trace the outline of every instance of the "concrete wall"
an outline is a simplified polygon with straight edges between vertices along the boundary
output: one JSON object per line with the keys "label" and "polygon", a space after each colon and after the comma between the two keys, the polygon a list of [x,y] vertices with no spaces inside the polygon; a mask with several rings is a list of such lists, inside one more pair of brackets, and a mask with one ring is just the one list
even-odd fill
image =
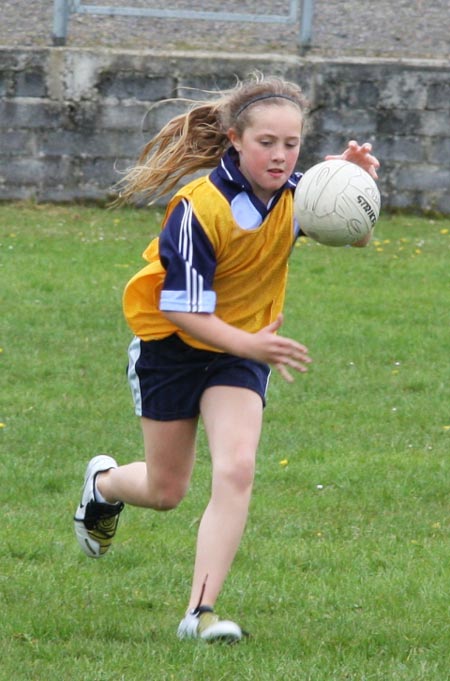
{"label": "concrete wall", "polygon": [[242,78],[256,69],[268,74],[278,74],[301,84],[311,103],[310,126],[303,147],[301,168],[305,169],[328,153],[339,153],[348,139],[371,140],[383,165],[380,180],[384,208],[432,209],[450,215],[450,64],[443,61],[408,61],[368,59],[325,60],[315,57],[276,57],[237,55],[223,57],[212,54],[193,53],[131,52],[108,50],[93,51],[67,48],[21,49],[0,49],[0,200],[33,199],[40,201],[105,200],[120,171],[132,164],[145,140],[170,117],[183,109],[180,103],[171,103],[149,112],[152,103],[165,98],[198,95],[185,88],[218,89],[232,86],[237,76]]}

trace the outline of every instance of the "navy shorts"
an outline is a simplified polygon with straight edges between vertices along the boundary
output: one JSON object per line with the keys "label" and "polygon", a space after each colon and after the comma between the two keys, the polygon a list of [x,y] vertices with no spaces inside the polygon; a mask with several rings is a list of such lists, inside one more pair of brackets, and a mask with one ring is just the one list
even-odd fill
{"label": "navy shorts", "polygon": [[264,406],[270,373],[269,365],[228,354],[197,349],[186,344],[175,334],[162,340],[152,341],[144,341],[135,337],[129,347],[128,377],[133,397],[136,415],[156,420],[165,421],[197,417],[200,412],[200,401],[203,393],[207,388],[220,385],[247,388],[257,393],[261,398]]}

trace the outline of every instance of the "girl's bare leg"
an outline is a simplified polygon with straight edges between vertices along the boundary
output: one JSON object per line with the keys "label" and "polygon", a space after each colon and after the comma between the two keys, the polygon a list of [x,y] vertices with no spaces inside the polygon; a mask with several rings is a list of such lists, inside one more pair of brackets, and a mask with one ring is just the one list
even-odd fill
{"label": "girl's bare leg", "polygon": [[[238,549],[246,523],[254,476],[256,453],[261,432],[263,408],[261,398],[251,390],[217,385],[205,391],[200,405],[212,459],[212,484],[211,497],[199,527],[194,573],[189,608],[197,606],[205,579],[207,577],[202,603],[213,607]],[[184,496],[188,488],[195,460],[195,444],[198,419],[163,422],[142,418],[146,461],[125,465],[98,475],[98,489],[108,502],[120,501],[134,505],[162,510],[174,508]]]}
{"label": "girl's bare leg", "polygon": [[238,548],[246,523],[254,476],[256,454],[261,432],[263,407],[261,398],[252,390],[225,386],[214,386],[205,391],[201,404],[201,411],[212,459],[212,491],[210,500],[202,518],[199,529],[193,581],[189,607],[193,608],[198,604],[203,585],[206,581],[202,604],[214,606]]}
{"label": "girl's bare leg", "polygon": [[145,461],[132,463],[98,474],[97,479],[98,490],[109,503],[120,501],[133,505],[161,510],[168,510],[175,507],[185,495],[189,485],[195,459],[195,447],[198,418],[164,422],[143,418],[141,419],[144,441]]}

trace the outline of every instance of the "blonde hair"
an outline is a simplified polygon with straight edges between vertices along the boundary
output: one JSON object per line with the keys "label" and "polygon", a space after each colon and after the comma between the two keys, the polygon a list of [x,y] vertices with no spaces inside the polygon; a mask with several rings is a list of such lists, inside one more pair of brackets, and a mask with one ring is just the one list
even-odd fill
{"label": "blonde hair", "polygon": [[129,201],[134,198],[144,199],[151,203],[174,188],[183,177],[199,170],[215,167],[230,144],[226,131],[233,127],[240,137],[251,121],[253,106],[280,103],[276,100],[288,100],[298,107],[301,115],[306,111],[306,101],[300,87],[279,77],[264,78],[261,74],[257,74],[247,81],[239,81],[233,89],[219,92],[220,97],[207,101],[201,101],[181,99],[190,105],[187,111],[171,119],[144,147],[139,157],[137,165],[129,170],[115,186],[119,193],[118,203]]}

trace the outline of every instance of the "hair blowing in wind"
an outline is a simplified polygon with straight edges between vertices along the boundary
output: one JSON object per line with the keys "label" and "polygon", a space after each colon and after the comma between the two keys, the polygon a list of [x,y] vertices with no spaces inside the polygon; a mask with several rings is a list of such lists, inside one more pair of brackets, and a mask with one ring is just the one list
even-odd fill
{"label": "hair blowing in wind", "polygon": [[[265,78],[258,74],[248,81],[239,82],[232,90],[218,92],[218,97],[209,101],[178,99],[174,101],[187,103],[189,107],[187,111],[169,120],[163,127],[144,147],[139,157],[137,165],[126,172],[125,176],[115,185],[119,193],[118,203],[123,203],[135,199],[144,200],[151,203],[171,191],[182,178],[199,170],[215,167],[230,144],[227,133],[232,126],[240,135],[245,130],[250,120],[253,104],[262,104],[264,99],[271,97],[281,97],[291,100],[304,112],[307,105],[300,87],[277,77]],[[155,106],[159,106],[173,100],[164,100]]]}

